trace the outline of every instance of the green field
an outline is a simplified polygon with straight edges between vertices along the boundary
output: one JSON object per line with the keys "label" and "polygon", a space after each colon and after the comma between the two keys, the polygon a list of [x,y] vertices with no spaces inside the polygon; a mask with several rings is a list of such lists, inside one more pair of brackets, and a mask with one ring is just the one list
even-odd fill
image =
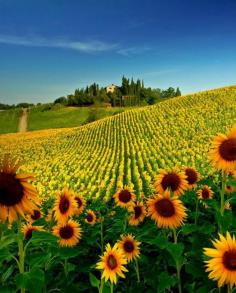
{"label": "green field", "polygon": [[112,108],[80,107],[52,107],[52,109],[46,110],[41,106],[30,109],[29,118],[29,125],[28,130],[39,130],[43,129],[73,127],[78,126],[109,116],[122,112],[126,109],[117,107]]}
{"label": "green field", "polygon": [[[91,122],[104,118],[108,116],[112,116],[122,112],[131,109],[128,107],[123,108],[119,107],[104,108],[102,107],[57,107],[53,106],[49,109],[47,106],[43,105],[44,106],[38,106],[31,108],[29,112],[28,123],[28,131],[39,130],[54,128],[66,128],[79,126]],[[20,115],[20,109],[16,109],[12,110],[0,111],[0,134],[13,133],[18,132],[18,127]]]}
{"label": "green field", "polygon": [[0,134],[9,133],[13,133],[17,132],[18,128],[19,118],[20,114],[20,110],[18,109],[16,110],[12,110],[0,111]]}

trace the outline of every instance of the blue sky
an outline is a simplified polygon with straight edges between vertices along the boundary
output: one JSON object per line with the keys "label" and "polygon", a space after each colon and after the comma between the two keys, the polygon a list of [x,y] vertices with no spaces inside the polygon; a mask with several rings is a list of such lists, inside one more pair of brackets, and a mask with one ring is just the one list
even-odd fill
{"label": "blue sky", "polygon": [[145,85],[162,88],[179,86],[183,93],[188,93],[227,85],[236,84],[236,0],[230,0],[131,0],[33,0],[0,0],[0,102],[10,103],[27,102],[41,102],[52,101],[56,98],[73,92],[75,88],[83,87],[95,81],[104,86],[111,83],[119,84],[123,74],[129,77],[144,79]]}

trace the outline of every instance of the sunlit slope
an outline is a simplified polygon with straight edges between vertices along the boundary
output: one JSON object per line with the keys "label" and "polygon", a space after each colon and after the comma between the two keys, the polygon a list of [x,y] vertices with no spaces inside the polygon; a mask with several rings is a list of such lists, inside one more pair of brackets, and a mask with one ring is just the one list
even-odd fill
{"label": "sunlit slope", "polygon": [[117,187],[126,184],[133,185],[137,194],[150,193],[149,185],[160,168],[165,168],[176,165],[184,165],[195,166],[203,174],[208,174],[210,170],[207,154],[210,146],[211,136],[219,132],[225,132],[226,128],[236,125],[236,86],[177,98],[160,103],[155,106],[146,107],[125,112],[113,117],[106,118],[78,128],[42,131],[23,134],[12,134],[0,136],[0,154],[8,152],[15,154],[25,162],[23,170],[36,173],[38,178],[36,184],[42,196],[53,196],[57,190],[67,185],[89,197],[104,197],[108,199],[113,195]]}

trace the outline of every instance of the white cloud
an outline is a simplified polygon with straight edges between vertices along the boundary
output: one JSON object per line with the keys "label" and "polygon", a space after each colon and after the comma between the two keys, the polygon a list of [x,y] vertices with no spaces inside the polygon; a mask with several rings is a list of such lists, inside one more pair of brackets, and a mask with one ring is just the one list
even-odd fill
{"label": "white cloud", "polygon": [[74,41],[68,40],[64,38],[52,39],[47,39],[40,37],[23,37],[3,35],[0,35],[0,43],[3,44],[7,44],[24,46],[31,47],[46,47],[59,48],[70,49],[82,52],[88,53],[92,53],[117,50],[118,46],[117,44],[111,44],[100,41],[90,41],[86,42],[78,41]]}
{"label": "white cloud", "polygon": [[64,38],[55,38],[49,39],[38,36],[29,36],[23,37],[25,36],[1,35],[0,33],[0,44],[6,44],[30,47],[43,47],[58,48],[69,49],[81,52],[88,53],[93,53],[106,52],[111,51],[117,54],[124,56],[130,56],[142,54],[146,52],[152,49],[146,46],[127,47],[123,47],[117,43],[109,43],[96,40],[84,41],[77,41],[71,40]]}
{"label": "white cloud", "polygon": [[122,48],[117,50],[117,53],[124,56],[136,55],[141,54],[150,50],[152,50],[148,47],[131,47],[127,48]]}

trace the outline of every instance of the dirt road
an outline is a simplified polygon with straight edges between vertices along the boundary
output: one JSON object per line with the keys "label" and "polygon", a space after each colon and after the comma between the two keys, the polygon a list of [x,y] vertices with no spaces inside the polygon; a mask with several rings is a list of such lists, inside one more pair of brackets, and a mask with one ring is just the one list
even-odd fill
{"label": "dirt road", "polygon": [[25,132],[27,131],[28,117],[28,112],[26,108],[24,108],[22,114],[20,118],[19,123],[18,131],[21,132]]}

